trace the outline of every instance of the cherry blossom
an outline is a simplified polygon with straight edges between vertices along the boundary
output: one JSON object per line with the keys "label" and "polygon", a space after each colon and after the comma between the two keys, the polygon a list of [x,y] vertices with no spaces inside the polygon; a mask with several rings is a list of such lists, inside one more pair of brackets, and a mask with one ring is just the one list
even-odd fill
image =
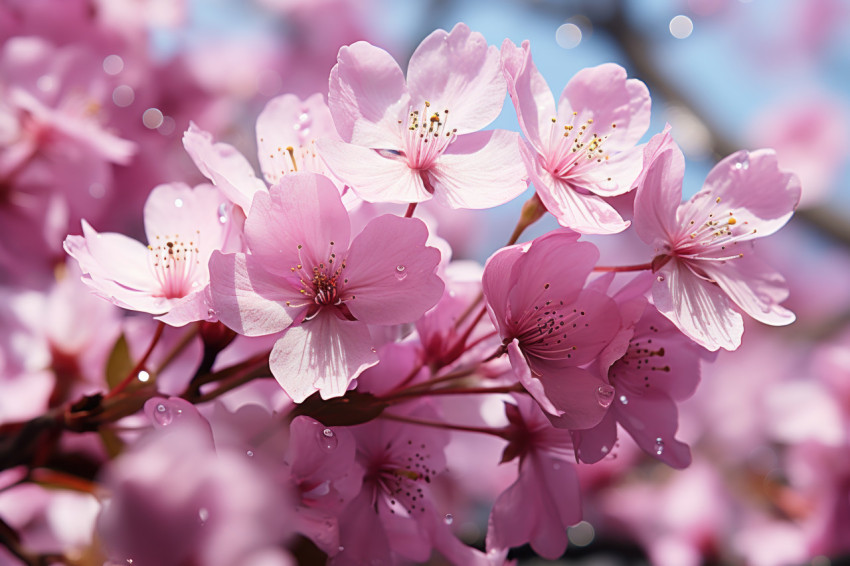
{"label": "cherry blossom", "polygon": [[788,295],[783,278],[760,259],[753,246],[753,240],[772,234],[784,225],[792,215],[800,197],[800,184],[796,176],[779,170],[775,154],[771,150],[741,151],[726,157],[711,170],[701,191],[680,205],[685,160],[667,132],[656,137],[646,151],[652,158],[635,200],[635,227],[640,238],[655,249],[652,267],[657,276],[652,288],[654,305],[685,334],[709,350],[725,349],[734,350],[739,346],[743,330],[743,321],[738,309],[765,324],[786,326],[795,320],[794,314],[779,305]]}
{"label": "cherry blossom", "polygon": [[535,398],[558,426],[577,429],[595,426],[605,413],[605,407],[599,401],[599,389],[609,387],[596,373],[580,367],[592,361],[611,340],[620,327],[620,320],[616,305],[608,296],[591,289],[582,288],[598,256],[598,250],[590,243],[578,242],[579,235],[571,230],[560,229],[540,237],[527,244],[504,248],[488,259],[483,277],[484,293],[491,319],[497,327],[517,379]]}
{"label": "cherry blossom", "polygon": [[391,325],[414,321],[438,301],[444,286],[434,272],[441,257],[437,249],[424,246],[428,230],[420,220],[386,215],[374,219],[351,241],[350,221],[335,186],[324,176],[308,173],[289,174],[267,192],[256,194],[244,228],[250,254],[214,254],[210,263],[213,301],[220,320],[239,333],[253,336],[284,332],[271,353],[270,368],[286,392],[298,403],[317,390],[324,399],[343,395],[352,379],[379,360],[367,325]]}
{"label": "cherry blossom", "polygon": [[530,45],[527,40],[518,48],[507,38],[502,46],[502,66],[522,130],[528,141],[521,145],[523,159],[541,200],[561,225],[583,233],[614,233],[624,230],[629,225],[603,198],[628,192],[642,169],[642,149],[634,146],[649,127],[650,99],[646,85],[635,79],[627,79],[624,68],[610,63],[579,71],[564,88],[557,106],[546,82],[531,59]]}
{"label": "cherry blossom", "polygon": [[146,203],[144,215],[148,246],[121,234],[97,232],[83,220],[83,236],[67,236],[65,250],[79,262],[84,275],[83,280],[98,294],[124,308],[160,315],[159,319],[177,327],[193,321],[216,318],[206,295],[209,279],[208,260],[213,250],[226,247],[230,236],[229,205],[217,189],[208,185],[201,185],[193,189],[178,182],[154,188]]}
{"label": "cherry blossom", "polygon": [[464,24],[457,24],[451,31],[437,30],[423,40],[411,57],[406,80],[399,66],[387,52],[366,42],[360,42],[341,48],[330,78],[329,106],[338,132],[345,142],[320,138],[318,146],[328,167],[362,198],[370,202],[417,203],[433,198],[443,205],[453,208],[489,208],[509,201],[527,189],[525,174],[518,153],[518,135],[502,130],[480,131],[497,117],[503,105],[505,86],[499,72],[498,51]]}

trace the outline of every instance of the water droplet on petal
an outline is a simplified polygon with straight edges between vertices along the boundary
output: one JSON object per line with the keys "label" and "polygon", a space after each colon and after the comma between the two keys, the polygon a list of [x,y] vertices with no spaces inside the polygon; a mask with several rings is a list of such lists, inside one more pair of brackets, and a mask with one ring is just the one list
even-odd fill
{"label": "water droplet on petal", "polygon": [[735,169],[740,170],[745,170],[749,168],[749,161],[747,156],[745,156],[742,160],[737,162],[735,165]]}
{"label": "water droplet on petal", "polygon": [[145,383],[149,381],[150,377],[150,373],[144,370],[141,370],[137,375],[138,380],[141,382]]}
{"label": "water droplet on petal", "polygon": [[405,273],[406,269],[406,266],[402,265],[398,265],[396,268],[396,278],[401,281],[402,280],[406,278],[407,274]]}
{"label": "water droplet on petal", "polygon": [[605,384],[598,387],[596,394],[598,403],[604,408],[608,408],[611,404],[613,400],[615,392],[615,388],[609,384]]}
{"label": "water droplet on petal", "polygon": [[224,224],[228,221],[227,208],[227,203],[221,203],[218,208],[218,217],[220,224]]}
{"label": "water droplet on petal", "polygon": [[128,558],[127,560],[126,558],[126,563],[129,564],[133,564],[134,560],[132,558]]}
{"label": "water droplet on petal", "polygon": [[344,546],[340,545],[338,548],[339,553],[340,552],[344,551]]}
{"label": "water droplet on petal", "polygon": [[628,398],[624,395],[621,395],[619,398],[620,403],[624,405],[627,405],[629,401],[628,402]]}
{"label": "water droplet on petal", "polygon": [[305,112],[306,113],[301,113],[299,116],[299,121],[301,122],[305,122],[309,120],[309,115]]}
{"label": "water droplet on petal", "polygon": [[610,449],[606,446],[602,446],[600,450],[603,454],[607,454],[608,453]]}
{"label": "water droplet on petal", "polygon": [[338,445],[338,439],[333,430],[329,428],[324,428],[321,432],[318,437],[319,442],[320,446],[327,450],[334,450]]}
{"label": "water droplet on petal", "polygon": [[246,453],[246,454],[249,458],[253,458],[254,456],[254,452],[250,450],[249,449]]}
{"label": "water droplet on petal", "polygon": [[208,509],[202,507],[202,508],[199,509],[199,513],[198,513],[201,524],[204,525],[207,521],[209,518],[209,513]]}
{"label": "water droplet on petal", "polygon": [[209,308],[207,312],[207,318],[210,320],[214,320],[217,315],[216,311],[212,308]]}
{"label": "water droplet on petal", "polygon": [[665,279],[663,275],[658,275],[656,279],[660,282],[663,282]]}
{"label": "water droplet on petal", "polygon": [[444,520],[447,525],[451,525],[452,524],[454,519],[452,514],[446,514]]}
{"label": "water droplet on petal", "polygon": [[158,403],[155,408],[154,418],[159,425],[164,426],[168,426],[173,421],[174,417],[172,410],[167,406],[163,403]]}
{"label": "water droplet on petal", "polygon": [[174,203],[175,207],[180,208],[182,208],[184,204],[184,202],[182,199],[178,198],[174,200]]}
{"label": "water droplet on petal", "polygon": [[664,449],[664,442],[662,438],[658,437],[655,442],[655,452],[657,455],[661,455],[663,453]]}

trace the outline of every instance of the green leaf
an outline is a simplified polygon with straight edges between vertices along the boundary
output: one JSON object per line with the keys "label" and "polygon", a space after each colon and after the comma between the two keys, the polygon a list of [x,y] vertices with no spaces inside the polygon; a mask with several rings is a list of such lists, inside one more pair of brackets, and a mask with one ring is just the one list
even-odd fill
{"label": "green leaf", "polygon": [[110,390],[113,389],[124,380],[129,373],[134,368],[134,364],[131,358],[128,344],[125,336],[123,332],[116,342],[109,356],[106,367],[106,380]]}

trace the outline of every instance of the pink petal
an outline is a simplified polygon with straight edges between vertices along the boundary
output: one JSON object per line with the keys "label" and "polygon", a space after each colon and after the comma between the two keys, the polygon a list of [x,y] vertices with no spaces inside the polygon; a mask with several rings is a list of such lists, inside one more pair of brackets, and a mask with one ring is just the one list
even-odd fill
{"label": "pink petal", "polygon": [[[634,222],[637,235],[646,243],[652,245],[657,241],[672,242],[678,232],[676,212],[681,202],[684,171],[684,157],[678,147],[674,146],[671,137],[666,132],[652,138],[645,151],[645,161],[646,173],[639,182],[634,204]],[[653,160],[646,164],[647,157]]]}
{"label": "pink petal", "polygon": [[519,138],[518,134],[504,130],[491,130],[472,133],[460,136],[452,142],[427,173],[431,179],[435,199],[442,204],[454,208],[484,209],[494,207],[510,201],[525,191],[528,185],[525,169],[520,159],[518,150]]}
{"label": "pink petal", "polygon": [[[296,95],[288,94],[276,97],[269,101],[257,118],[256,129],[259,163],[267,183],[274,184],[285,174],[293,170],[293,164],[286,148],[291,147],[297,151],[300,147],[309,147],[316,138],[329,136],[336,137],[337,133],[328,107],[321,94],[316,93],[302,101]],[[310,170],[319,174],[322,170]]]}
{"label": "pink petal", "polygon": [[500,70],[499,53],[495,47],[487,45],[486,39],[479,32],[472,32],[464,23],[457,23],[449,34],[443,30],[436,30],[423,40],[410,58],[407,76],[412,102],[417,105],[429,100],[436,111],[451,110],[447,122],[451,128],[457,128],[459,135],[482,129],[498,117],[504,102],[506,87]]}
{"label": "pink petal", "polygon": [[149,244],[156,245],[157,240],[169,236],[187,241],[194,240],[194,247],[199,248],[198,257],[205,272],[209,255],[215,249],[220,249],[231,226],[220,219],[227,217],[222,213],[226,208],[227,202],[221,191],[210,185],[199,185],[193,189],[182,183],[170,183],[157,186],[150,193],[144,207],[145,229]]}
{"label": "pink petal", "polygon": [[528,140],[538,153],[543,154],[548,143],[542,140],[543,132],[548,133],[551,128],[551,118],[556,117],[555,101],[549,86],[532,61],[529,41],[524,41],[521,48],[515,46],[508,38],[504,40],[501,50],[502,68],[507,81],[508,91],[515,108],[521,129]]}
{"label": "pink petal", "polygon": [[678,427],[678,415],[675,403],[667,396],[659,392],[648,392],[643,395],[620,395],[611,407],[618,421],[645,452],[675,468],[680,469],[687,467],[691,462],[691,455],[688,445],[676,440],[674,436]]}
{"label": "pink petal", "polygon": [[525,254],[522,247],[517,245],[500,249],[487,260],[482,278],[483,292],[494,323],[499,330],[503,338],[507,337],[506,331],[506,324],[509,312],[508,305],[509,292],[514,288],[512,273],[516,264]]}
{"label": "pink petal", "polygon": [[285,302],[302,299],[296,290],[282,285],[279,277],[266,271],[266,263],[252,255],[240,254],[223,254],[214,251],[210,260],[210,290],[214,305],[214,309],[220,321],[238,333],[249,336],[267,335],[281,331],[290,325],[300,309],[287,307]]}
{"label": "pink petal", "polygon": [[721,347],[727,350],[735,350],[739,346],[743,332],[743,320],[740,314],[734,311],[731,307],[729,299],[719,286],[708,282],[694,274],[691,270],[674,259],[658,272],[658,278],[652,288],[653,301],[658,311],[668,318],[685,334],[707,349],[713,351]]}
{"label": "pink petal", "polygon": [[394,59],[387,52],[364,41],[340,48],[337,59],[338,63],[331,71],[328,104],[338,132],[345,141],[367,147],[389,149],[400,147],[400,127],[397,121],[406,113],[409,99],[403,73]]}
{"label": "pink petal", "polygon": [[213,143],[212,135],[198,128],[194,123],[190,123],[189,129],[184,133],[183,140],[184,147],[202,174],[213,182],[224,194],[231,201],[246,211],[250,208],[251,201],[255,193],[267,189],[263,181],[257,178],[252,166],[240,152],[230,145],[222,143]]}
{"label": "pink petal", "polygon": [[618,153],[574,177],[576,184],[599,196],[610,197],[623,194],[634,188],[634,184],[642,171],[643,166],[644,146],[635,146]]}
{"label": "pink petal", "polygon": [[269,362],[273,374],[287,394],[298,404],[304,400],[318,390],[323,400],[344,395],[350,382],[367,368],[377,364],[379,360],[366,324],[358,322],[342,321],[331,313],[320,312],[318,316],[307,322],[289,329],[275,344]]}
{"label": "pink petal", "polygon": [[552,403],[547,396],[542,382],[537,377],[533,376],[527,360],[519,346],[518,340],[514,339],[507,346],[507,351],[512,368],[518,380],[539,404],[544,411],[551,414],[560,415],[561,411]]}
{"label": "pink petal", "polygon": [[585,234],[608,234],[621,232],[629,226],[629,222],[623,220],[617,211],[601,198],[593,194],[583,194],[568,183],[554,176],[543,168],[536,154],[532,154],[527,148],[521,148],[521,155],[541,200],[549,212],[553,214],[560,225]]}
{"label": "pink petal", "polygon": [[758,230],[752,237],[766,236],[781,228],[788,220],[799,202],[801,191],[799,179],[796,175],[780,171],[774,151],[765,149],[752,152],[740,151],[728,156],[717,164],[707,176],[703,189],[710,192],[713,197],[719,197],[726,207],[735,212],[739,221],[745,218],[751,227]]}
{"label": "pink petal", "polygon": [[575,447],[577,458],[582,462],[590,464],[600,461],[610,453],[617,441],[617,422],[613,411],[609,410],[596,426],[586,429],[572,432],[572,436]]}
{"label": "pink petal", "polygon": [[401,156],[383,156],[374,150],[330,139],[322,139],[317,142],[319,150],[329,169],[338,177],[351,187],[360,198],[369,202],[412,203],[428,200],[433,196],[426,189],[418,171],[411,169]]}
{"label": "pink petal", "polygon": [[708,277],[714,280],[744,312],[763,323],[776,326],[790,325],[795,319],[794,313],[778,305],[787,298],[789,293],[783,277],[755,255],[745,252],[743,256],[722,263],[702,262],[701,266]]}
{"label": "pink petal", "polygon": [[579,295],[586,279],[599,257],[598,249],[590,242],[578,242],[579,234],[567,229],[557,229],[533,240],[520,265],[514,268],[510,282],[512,287],[508,296],[512,318],[517,320],[531,312],[535,307],[545,304],[546,300],[568,303],[574,302]]}
{"label": "pink petal", "polygon": [[329,179],[321,175],[306,172],[287,175],[267,192],[258,193],[245,223],[245,236],[251,253],[265,262],[265,270],[298,281],[297,275],[293,275],[292,269],[302,264],[308,273],[315,267],[332,259],[331,253],[340,255],[347,249],[350,237],[350,221],[337,189]]}
{"label": "pink petal", "polygon": [[598,393],[599,388],[608,384],[593,372],[556,362],[536,363],[533,369],[540,373],[540,380],[544,387],[546,396],[557,409],[557,413],[550,413],[546,415],[554,427],[569,429],[586,429],[596,426],[606,414],[607,408],[600,404]]}
{"label": "pink petal", "polygon": [[574,75],[562,92],[559,102],[559,111],[563,105],[581,115],[585,110],[592,113],[595,127],[607,132],[612,124],[616,124],[616,129],[605,143],[609,148],[616,149],[628,148],[637,143],[649,127],[651,102],[648,89],[642,82],[635,79],[628,79],[625,69],[613,63],[607,63],[595,67],[582,69]]}
{"label": "pink petal", "polygon": [[581,510],[578,478],[573,467],[569,463],[546,454],[533,453],[522,461],[518,480],[497,498],[488,523],[487,548],[508,548],[530,543],[535,552],[550,560],[556,560],[563,554],[567,545],[566,527],[581,521]]}
{"label": "pink petal", "polygon": [[179,299],[170,307],[168,312],[155,318],[171,326],[180,327],[192,322],[203,320],[213,320],[218,317],[213,308],[211,297],[207,297],[208,289],[208,285],[191,293]]}
{"label": "pink petal", "polygon": [[442,295],[444,284],[435,272],[441,258],[438,249],[424,246],[429,234],[424,223],[418,219],[384,215],[369,222],[363,231],[354,239],[346,259],[346,267],[342,274],[349,282],[345,289],[346,296],[350,294],[357,297],[344,301],[356,318],[370,324],[397,324],[416,321],[427,310],[436,304]]}

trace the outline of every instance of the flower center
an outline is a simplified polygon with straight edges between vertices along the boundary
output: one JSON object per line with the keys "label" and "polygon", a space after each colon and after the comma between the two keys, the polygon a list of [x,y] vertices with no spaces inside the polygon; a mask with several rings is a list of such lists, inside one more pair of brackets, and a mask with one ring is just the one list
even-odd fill
{"label": "flower center", "polygon": [[[513,321],[517,339],[523,351],[541,359],[557,359],[572,358],[572,354],[577,348],[570,339],[579,328],[583,330],[590,324],[583,320],[586,315],[585,311],[564,304],[562,300],[545,300],[517,320]],[[550,288],[548,282],[543,289]]]}
{"label": "flower center", "polygon": [[594,127],[594,119],[590,117],[584,119],[585,114],[580,118],[578,112],[573,112],[569,118],[569,122],[559,125],[557,117],[551,118],[552,126],[550,130],[548,156],[547,154],[546,168],[552,175],[563,180],[568,180],[581,175],[589,169],[601,165],[610,159],[604,146],[606,141],[617,126],[611,123],[611,129],[607,134],[592,130],[599,130],[598,126]]}
{"label": "flower center", "polygon": [[304,171],[327,174],[327,170],[319,156],[315,144],[315,139],[311,139],[296,147],[290,146],[284,147],[280,146],[267,155],[272,163],[271,171],[264,171],[264,178],[269,185],[274,185],[286,174],[299,171]]}
{"label": "flower center", "polygon": [[149,265],[160,287],[158,295],[170,299],[183,297],[191,293],[199,284],[199,279],[202,274],[202,269],[200,265],[198,244],[196,240],[200,238],[200,232],[196,231],[195,239],[185,242],[179,234],[160,236],[155,236],[155,245],[148,245],[149,252]]}
{"label": "flower center", "polygon": [[[743,253],[737,251],[738,242],[752,237],[757,229],[750,229],[748,220],[736,217],[735,211],[726,207],[720,197],[714,197],[709,191],[695,195],[688,207],[682,210],[682,222],[683,230],[673,247],[673,252],[680,257],[698,256],[700,260],[725,261],[742,257]],[[709,258],[705,254],[709,251],[713,252]]]}
{"label": "flower center", "polygon": [[650,389],[652,383],[652,378],[656,372],[670,372],[671,368],[665,359],[666,354],[664,346],[653,345],[652,334],[659,333],[658,327],[650,326],[649,330],[651,334],[645,334],[633,337],[625,354],[613,364],[609,372],[609,379],[611,383],[620,392],[642,395],[644,390]]}
{"label": "flower center", "polygon": [[[449,110],[445,109],[441,112],[431,110],[431,102],[425,101],[422,110],[410,110],[406,126],[401,133],[402,145],[401,152],[412,169],[426,170],[430,168],[434,162],[446,149],[457,136],[457,129],[449,129],[447,125]],[[399,125],[403,124],[403,120],[398,120]]]}
{"label": "flower center", "polygon": [[[339,310],[338,314],[347,319],[353,319],[343,303],[347,300],[356,299],[354,295],[345,296],[344,289],[349,280],[342,276],[347,263],[344,259],[339,261],[334,250],[335,243],[330,241],[330,252],[326,261],[321,262],[309,268],[304,266],[309,263],[306,259],[289,269],[298,275],[300,286],[299,292],[304,296],[305,302],[299,305],[293,305],[291,301],[286,302],[286,306],[307,306],[307,311],[304,320],[308,321],[312,319],[325,307],[331,307]],[[304,246],[298,246],[300,260]]]}

